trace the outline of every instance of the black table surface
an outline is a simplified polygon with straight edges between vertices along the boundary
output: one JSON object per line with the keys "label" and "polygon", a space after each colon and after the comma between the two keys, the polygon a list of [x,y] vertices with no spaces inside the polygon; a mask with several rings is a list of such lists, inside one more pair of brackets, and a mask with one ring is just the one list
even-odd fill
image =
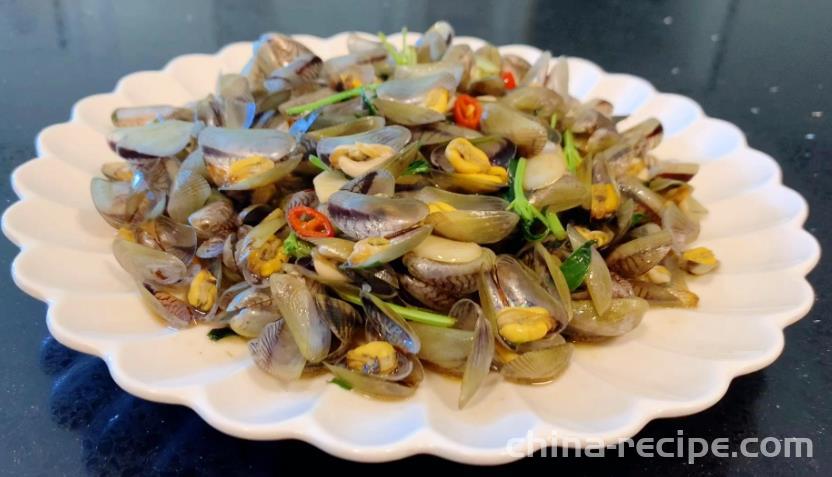
{"label": "black table surface", "polygon": [[[399,2],[298,0],[253,2],[230,0],[131,1],[0,0],[0,174],[7,177],[15,167],[34,156],[33,138],[42,127],[67,120],[73,102],[88,95],[111,90],[121,76],[137,70],[161,68],[173,56],[197,52],[211,53],[230,42],[253,39],[266,30],[327,36],[345,30],[397,32],[403,25],[420,32],[437,19],[448,19],[460,34],[482,37],[496,44],[526,43],[560,53],[591,59],[609,71],[627,72],[648,79],[660,90],[688,95],[701,104],[708,115],[734,122],[746,133],[750,145],[773,156],[783,168],[784,183],[800,192],[813,207],[806,226],[827,249],[832,231],[830,199],[832,89],[832,2],[826,0],[537,1],[533,0],[489,1],[412,0]],[[152,403],[130,396],[116,387],[101,360],[70,351],[50,338],[44,322],[45,306],[19,291],[5,273],[0,291],[4,329],[0,336],[0,475],[159,474],[271,474],[286,470],[289,464],[350,466],[306,444],[294,441],[256,443],[230,438],[210,428],[187,408]],[[809,277],[818,297],[811,314],[787,329],[784,354],[766,369],[736,379],[720,403],[694,416],[653,421],[638,437],[674,437],[680,429],[689,437],[726,438],[735,446],[745,437],[807,437],[813,439],[814,458],[701,458],[691,465],[682,458],[591,458],[523,459],[517,465],[559,465],[554,472],[667,472],[691,474],[829,474],[832,443],[829,438],[832,347],[830,313],[830,269],[822,262]],[[0,240],[0,260],[7,271],[18,249],[6,240]],[[419,456],[393,465],[454,465],[433,457]],[[8,180],[0,182],[0,197],[7,204],[16,200]]]}

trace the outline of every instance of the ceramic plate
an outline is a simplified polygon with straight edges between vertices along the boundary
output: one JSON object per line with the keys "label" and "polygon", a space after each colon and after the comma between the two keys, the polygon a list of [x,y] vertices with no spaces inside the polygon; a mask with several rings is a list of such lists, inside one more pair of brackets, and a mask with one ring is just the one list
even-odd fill
{"label": "ceramic plate", "polygon": [[[647,81],[630,75],[608,73],[589,61],[570,57],[570,91],[581,100],[600,96],[614,103],[616,115],[632,115],[622,127],[652,116],[662,121],[666,137],[655,153],[660,157],[701,163],[701,172],[695,177],[696,197],[709,208],[698,244],[712,248],[723,263],[717,273],[691,281],[691,288],[702,298],[696,310],[651,310],[636,331],[603,345],[578,346],[568,370],[551,385],[521,386],[499,381],[496,374],[464,411],[457,410],[458,383],[430,372],[414,397],[402,402],[376,402],[345,391],[323,377],[285,385],[261,372],[253,363],[242,340],[208,341],[204,326],[175,332],[147,312],[134,288],[111,254],[112,229],[97,215],[90,198],[89,185],[102,163],[118,160],[105,143],[112,109],[124,105],[181,104],[211,93],[219,72],[238,72],[251,55],[251,43],[233,43],[213,55],[196,54],[177,57],[160,71],[144,71],[125,76],[111,93],[90,96],[76,103],[69,122],[46,127],[37,138],[37,158],[18,167],[11,178],[19,200],[3,214],[3,231],[21,250],[12,265],[13,278],[21,289],[48,304],[47,323],[52,334],[66,346],[104,358],[116,382],[127,391],[146,399],[189,406],[220,431],[247,439],[301,439],[342,458],[363,461],[386,461],[424,452],[457,461],[481,464],[503,463],[518,458],[506,444],[536,449],[555,438],[586,444],[633,436],[651,419],[691,414],[709,407],[722,397],[733,377],[766,367],[783,349],[783,328],[807,314],[813,302],[813,291],[805,277],[819,259],[819,244],[802,227],[808,211],[804,198],[781,184],[781,173],[774,159],[748,147],[741,131],[731,123],[707,117],[695,102],[685,97],[657,92]],[[346,54],[346,33],[327,38],[296,36],[323,58]],[[533,61],[541,51],[530,46],[512,45],[499,48]],[[484,41],[463,36],[455,40],[478,48]]]}

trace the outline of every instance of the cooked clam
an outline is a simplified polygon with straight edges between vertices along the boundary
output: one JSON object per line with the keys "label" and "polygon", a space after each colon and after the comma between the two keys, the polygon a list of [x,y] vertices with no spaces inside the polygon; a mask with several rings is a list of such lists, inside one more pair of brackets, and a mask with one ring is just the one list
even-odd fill
{"label": "cooked clam", "polygon": [[208,174],[214,184],[224,190],[250,190],[276,182],[289,173],[298,165],[300,157],[293,157],[290,153],[295,145],[294,139],[286,133],[270,130],[249,130],[208,127],[201,132],[198,139],[206,165]]}

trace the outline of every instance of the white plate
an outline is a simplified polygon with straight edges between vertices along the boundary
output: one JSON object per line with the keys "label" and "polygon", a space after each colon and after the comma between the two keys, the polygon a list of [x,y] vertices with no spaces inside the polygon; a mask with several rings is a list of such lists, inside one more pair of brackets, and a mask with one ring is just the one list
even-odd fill
{"label": "white plate", "polygon": [[[177,57],[162,70],[137,72],[123,78],[112,93],[90,96],[76,103],[69,122],[46,127],[37,137],[37,158],[18,167],[11,180],[20,200],[3,213],[3,232],[22,249],[11,267],[14,280],[23,291],[49,304],[47,319],[50,332],[66,346],[104,358],[115,381],[125,390],[148,400],[187,405],[220,431],[248,439],[301,439],[342,458],[364,461],[386,461],[424,452],[467,463],[490,464],[512,461],[518,456],[505,447],[510,440],[524,449],[528,438],[535,450],[555,437],[585,444],[633,436],[651,419],[696,413],[722,398],[732,378],[767,366],[783,350],[783,328],[808,313],[814,294],[805,276],[819,260],[819,243],[802,228],[808,209],[803,197],[782,185],[780,168],[769,156],[748,147],[742,133],[730,123],[706,117],[696,102],[678,95],[657,93],[647,81],[628,75],[607,73],[589,61],[570,57],[571,92],[581,99],[603,97],[615,104],[615,114],[632,114],[627,124],[655,115],[665,126],[665,139],[656,152],[659,157],[693,161],[703,165],[694,181],[697,196],[709,209],[699,243],[713,249],[723,263],[716,274],[692,281],[691,287],[702,299],[696,310],[651,310],[635,332],[603,345],[578,346],[568,370],[553,384],[530,387],[501,382],[495,377],[464,411],[457,410],[458,382],[430,373],[414,397],[402,402],[371,401],[327,383],[326,376],[285,386],[255,368],[242,340],[208,341],[204,326],[178,332],[166,328],[143,307],[126,274],[118,266],[109,249],[113,232],[96,213],[89,196],[89,183],[104,162],[117,160],[104,141],[114,107],[163,103],[182,104],[211,92],[219,72],[238,72],[251,54],[251,43],[233,43],[214,55],[196,54]],[[325,39],[303,35],[298,38],[324,58],[346,53],[346,33]],[[500,48],[534,61],[540,51],[530,46],[513,45]],[[465,37],[456,40],[478,47],[483,40]]]}

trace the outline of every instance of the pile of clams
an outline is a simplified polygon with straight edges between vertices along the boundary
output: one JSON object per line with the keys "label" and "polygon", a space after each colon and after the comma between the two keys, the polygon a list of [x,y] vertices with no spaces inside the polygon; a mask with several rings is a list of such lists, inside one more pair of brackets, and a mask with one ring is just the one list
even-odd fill
{"label": "pile of clams", "polygon": [[686,285],[686,277],[712,272],[719,264],[710,249],[692,246],[706,211],[692,196],[697,164],[658,160],[651,152],[662,140],[662,125],[653,118],[623,130],[611,104],[601,99],[581,100],[570,95],[568,61],[545,52],[532,63],[487,44],[477,49],[453,42],[454,30],[447,22],[437,22],[414,45],[391,45],[384,37],[350,36],[347,55],[325,59],[290,36],[270,32],[255,42],[251,60],[240,74],[222,74],[213,93],[190,104],[117,108],[108,144],[123,161],[104,164],[90,186],[94,205],[114,231],[113,253],[157,316],[176,329],[205,324],[213,339],[235,335],[246,340],[256,366],[283,381],[329,372],[340,386],[372,397],[403,398],[416,392],[427,368],[461,379],[459,407],[469,403],[491,372],[518,383],[552,382],[568,365],[575,342],[609,340],[635,329],[651,306],[694,307],[699,299]]}

